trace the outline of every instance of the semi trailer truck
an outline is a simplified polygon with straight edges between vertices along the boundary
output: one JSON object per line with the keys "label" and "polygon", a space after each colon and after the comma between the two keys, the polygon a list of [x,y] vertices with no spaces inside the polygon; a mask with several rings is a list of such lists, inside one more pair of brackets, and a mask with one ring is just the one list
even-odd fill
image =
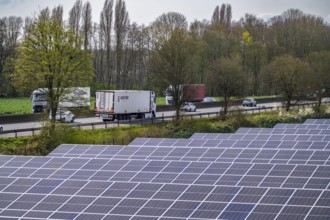
{"label": "semi trailer truck", "polygon": [[[64,94],[60,97],[59,108],[89,108],[90,106],[90,87],[74,87],[70,88],[66,88]],[[49,108],[49,104],[47,98],[48,89],[46,88],[39,88],[35,90],[34,90],[32,94],[32,111],[33,113],[44,112]]]}
{"label": "semi trailer truck", "polygon": [[[179,85],[178,90],[179,88],[179,98],[181,102],[202,102],[205,97],[205,85],[203,84],[181,84],[183,85]],[[168,105],[172,105],[174,101],[174,90],[173,86],[169,86],[166,91],[166,104]]]}
{"label": "semi trailer truck", "polygon": [[100,117],[101,117],[103,121],[112,121],[116,119],[119,120],[126,120],[136,118],[149,118],[156,117],[156,96],[153,91],[137,90],[100,90],[96,91],[95,104],[95,114]]}

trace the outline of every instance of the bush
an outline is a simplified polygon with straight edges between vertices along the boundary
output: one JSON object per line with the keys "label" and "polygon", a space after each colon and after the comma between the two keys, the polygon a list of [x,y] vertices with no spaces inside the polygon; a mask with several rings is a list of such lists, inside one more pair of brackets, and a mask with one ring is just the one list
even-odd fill
{"label": "bush", "polygon": [[32,137],[12,138],[2,138],[0,144],[0,150],[2,154],[41,155],[45,155],[61,144],[100,144],[127,145],[137,137],[160,138],[189,138],[194,132],[209,133],[232,133],[241,127],[272,127],[278,123],[301,123],[308,118],[330,118],[330,113],[318,114],[310,113],[306,114],[302,114],[297,111],[291,111],[290,114],[268,113],[264,113],[253,115],[244,115],[238,114],[225,119],[215,118],[191,119],[177,121],[164,124],[160,124],[103,129],[91,130],[83,130],[63,124],[57,124],[55,131],[49,136],[48,130],[47,123],[42,130],[40,135],[36,135]]}
{"label": "bush", "polygon": [[46,122],[42,128],[40,133],[41,134],[34,137],[33,141],[37,143],[35,147],[38,155],[46,155],[62,143],[66,143],[66,141],[71,134],[73,133],[74,129],[74,128],[68,125],[63,124],[59,123],[57,123],[53,131],[52,125],[50,122]]}

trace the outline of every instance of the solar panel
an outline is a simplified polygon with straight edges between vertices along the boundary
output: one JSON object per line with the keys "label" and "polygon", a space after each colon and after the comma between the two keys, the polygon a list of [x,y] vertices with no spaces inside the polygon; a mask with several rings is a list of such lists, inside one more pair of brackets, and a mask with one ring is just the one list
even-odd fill
{"label": "solar panel", "polygon": [[330,119],[306,119],[304,123],[305,124],[315,124],[322,125],[322,124],[326,125],[330,125]]}
{"label": "solar panel", "polygon": [[[292,141],[283,141],[279,142],[275,141],[246,141],[247,146],[243,145],[239,142],[240,147],[233,145],[229,147],[219,147],[215,148],[203,147],[164,147],[160,146],[150,147],[130,147],[136,150],[133,150],[124,151],[124,153],[117,151],[115,155],[101,154],[89,155],[89,158],[102,159],[107,162],[110,159],[122,159],[155,160],[170,161],[174,160],[183,161],[198,161],[221,162],[244,162],[267,163],[292,163],[299,164],[306,163],[319,164],[319,161],[325,160],[330,155],[329,142],[314,142]],[[44,165],[48,167],[53,167],[56,160],[53,159],[48,163]],[[103,165],[94,164],[98,162],[91,162],[85,166],[101,166]],[[61,156],[64,157],[72,157],[74,156],[67,153]],[[104,146],[105,151],[113,146]],[[87,159],[85,155],[81,155],[80,159]],[[79,166],[79,164],[75,163],[71,166]],[[86,148],[85,146],[72,146],[75,147],[81,147]],[[125,146],[120,149],[124,150]],[[266,157],[262,155],[270,155]],[[317,157],[316,155],[323,155]],[[89,147],[94,147],[90,145]]]}
{"label": "solar panel", "polygon": [[195,134],[189,139],[137,138],[127,146],[77,145],[61,145],[47,156],[43,157],[19,156],[0,156],[0,218],[5,219],[156,219],[307,219],[330,219],[330,169],[329,159],[330,155],[328,133],[320,133],[326,131],[327,121],[313,121],[305,122],[304,126],[294,125],[279,125],[275,129],[243,128],[234,134]]}
{"label": "solar panel", "polygon": [[[223,158],[216,159],[221,162],[198,161],[131,160],[117,159],[110,160],[98,159],[84,159],[70,158],[62,167],[52,168],[35,167],[27,169],[24,166],[20,167],[11,167],[11,162],[0,167],[0,173],[1,177],[28,179],[32,181],[17,182],[13,183],[11,178],[12,186],[4,188],[6,185],[1,186],[5,192],[14,190],[21,192],[33,185],[30,192],[39,193],[46,193],[64,180],[73,180],[77,181],[86,180],[140,182],[156,182],[163,183],[182,182],[185,176],[190,178],[187,182],[197,184],[225,185],[256,186],[263,185],[269,187],[275,186],[278,187],[284,185],[288,188],[306,188],[310,186],[314,189],[318,186],[326,189],[327,186],[326,181],[330,181],[330,172],[329,166],[324,164],[328,160],[329,156],[313,154],[304,155],[303,160],[299,157],[293,159],[293,152],[279,151],[255,152],[256,156],[253,157],[253,152],[231,151],[223,152]],[[282,177],[282,184],[274,185],[268,185],[267,179],[271,179],[275,177]],[[46,180],[36,184],[33,178],[42,178]],[[243,157],[247,161],[241,162],[241,161]],[[36,160],[33,156],[29,160]]]}
{"label": "solar panel", "polygon": [[[306,211],[295,213],[289,210],[295,207],[302,207],[309,210],[314,208],[323,209],[322,213],[312,212],[317,215],[330,216],[328,202],[330,190],[291,189],[283,188],[225,186],[181,184],[165,183],[137,183],[115,182],[83,181],[74,182],[70,179],[62,182],[53,181],[49,184],[54,187],[48,194],[44,191],[33,192],[38,185],[43,186],[46,182],[41,179],[37,179],[37,185],[19,194],[0,191],[0,197],[3,210],[0,214],[1,217],[19,217],[26,218],[30,217],[39,218],[61,219],[90,216],[94,214],[100,217],[111,217],[115,216],[130,217],[134,216],[142,218],[147,217],[156,217],[177,218],[181,219],[192,218],[214,219],[218,218],[235,219],[239,216],[246,218],[261,215],[262,211],[267,215],[277,214],[293,218],[297,215],[307,217]],[[281,208],[275,213],[267,211],[264,206]],[[68,189],[66,193],[59,189]]]}

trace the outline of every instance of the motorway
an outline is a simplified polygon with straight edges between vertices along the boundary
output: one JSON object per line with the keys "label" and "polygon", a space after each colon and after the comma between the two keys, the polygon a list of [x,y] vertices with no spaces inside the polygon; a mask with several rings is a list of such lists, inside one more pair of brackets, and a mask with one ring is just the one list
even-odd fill
{"label": "motorway", "polygon": [[[37,129],[41,127],[42,127],[44,122],[40,121],[36,122],[31,122],[19,123],[7,124],[3,125],[4,129],[4,131],[20,129]],[[77,126],[80,124],[89,123],[93,123],[102,122],[102,120],[98,117],[89,117],[87,118],[76,118],[75,122],[71,124],[73,124]],[[208,113],[215,112],[220,112],[221,108],[222,107],[215,107],[211,108],[201,108],[196,110],[198,111],[192,113],[186,112],[184,114]],[[167,117],[172,116],[176,113],[173,111],[166,111],[162,112],[157,112],[156,118],[157,117]],[[281,102],[276,102],[274,103],[269,103],[258,105],[257,107],[263,106],[268,107],[274,107],[281,106]],[[245,109],[252,109],[249,107],[234,106],[230,108],[230,110]],[[9,133],[11,134],[0,134],[0,138],[12,137],[16,137],[14,133]],[[20,132],[16,134],[19,136],[27,136],[32,134],[31,130],[28,132]],[[98,125],[100,126],[93,127],[94,128],[103,128],[106,126],[102,125]],[[88,127],[84,127],[84,129],[92,129],[92,127],[92,126]],[[108,126],[108,127],[112,126],[112,127],[116,126],[116,123]],[[36,134],[39,131],[35,131]]]}

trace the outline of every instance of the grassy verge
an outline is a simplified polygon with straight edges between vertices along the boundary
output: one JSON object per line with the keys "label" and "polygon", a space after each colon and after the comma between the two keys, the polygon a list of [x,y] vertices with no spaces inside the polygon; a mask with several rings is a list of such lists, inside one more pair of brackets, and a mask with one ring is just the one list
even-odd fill
{"label": "grassy verge", "polygon": [[238,115],[232,116],[226,119],[215,118],[195,119],[184,120],[180,121],[154,125],[137,126],[106,129],[88,130],[82,130],[64,125],[58,126],[56,132],[52,136],[52,144],[46,148],[49,137],[38,135],[31,137],[14,138],[0,139],[0,154],[39,155],[44,155],[48,153],[59,145],[64,143],[71,144],[95,144],[118,145],[126,145],[137,137],[168,138],[187,138],[196,132],[221,133],[235,132],[240,127],[272,127],[278,123],[301,123],[308,118],[330,118],[330,113],[316,114],[309,111],[302,111],[301,109],[289,114],[277,113],[264,113],[253,115]]}

